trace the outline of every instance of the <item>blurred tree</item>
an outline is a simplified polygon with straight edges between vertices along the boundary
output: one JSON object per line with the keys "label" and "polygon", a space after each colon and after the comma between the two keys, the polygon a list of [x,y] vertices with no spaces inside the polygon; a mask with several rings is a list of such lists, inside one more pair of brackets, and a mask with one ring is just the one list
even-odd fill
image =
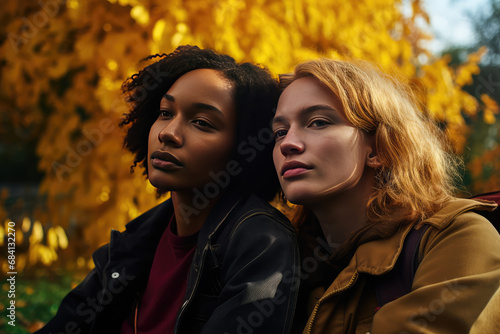
{"label": "blurred tree", "polygon": [[274,74],[291,71],[298,62],[319,56],[361,58],[378,63],[386,71],[398,74],[414,88],[426,112],[443,125],[458,152],[463,152],[467,131],[463,115],[473,116],[478,112],[478,100],[462,89],[477,73],[481,52],[473,54],[455,69],[449,66],[449,57],[435,58],[421,43],[428,38],[415,22],[419,19],[429,20],[419,0],[361,0],[357,1],[277,0],[212,0],[206,1],[184,0],[49,0],[42,2],[5,2],[0,9],[0,19],[4,23],[0,28],[0,104],[8,122],[0,127],[23,130],[38,138],[38,167],[44,174],[39,191],[47,197],[44,216],[40,220],[46,226],[63,226],[68,232],[71,249],[78,254],[87,254],[109,239],[109,228],[122,229],[125,223],[155,204],[154,190],[144,179],[139,169],[135,174],[128,173],[133,157],[121,149],[123,132],[116,126],[126,109],[120,93],[120,84],[138,70],[138,60],[152,53],[170,52],[179,44],[194,44],[230,54],[240,61],[253,61],[267,65]]}
{"label": "blurred tree", "polygon": [[466,151],[464,156],[467,167],[464,183],[472,193],[481,193],[500,189],[500,117],[497,112],[500,103],[500,0],[490,0],[487,6],[483,7],[478,13],[470,15],[474,28],[475,37],[473,45],[459,46],[453,46],[443,52],[451,56],[451,67],[457,67],[465,60],[468,54],[485,46],[487,50],[479,65],[480,73],[475,74],[469,84],[464,86],[464,90],[477,99],[481,105],[481,111],[476,115],[463,114],[470,130],[466,145]]}
{"label": "blurred tree", "polygon": [[474,19],[475,39],[475,45],[485,46],[489,49],[482,62],[485,65],[495,65],[500,66],[500,33],[499,35],[500,27],[500,0],[490,0],[488,6],[482,8],[482,11],[478,13],[477,17]]}

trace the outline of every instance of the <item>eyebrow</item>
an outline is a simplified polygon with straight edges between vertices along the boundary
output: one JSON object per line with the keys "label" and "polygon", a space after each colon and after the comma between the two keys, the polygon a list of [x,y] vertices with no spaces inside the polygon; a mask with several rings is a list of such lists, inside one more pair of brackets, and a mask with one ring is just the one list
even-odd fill
{"label": "eyebrow", "polygon": [[[314,105],[306,108],[300,111],[300,113],[306,115],[314,112],[320,110],[325,110],[337,112],[338,111],[330,106],[321,104],[319,105]],[[285,122],[285,118],[281,116],[278,116],[273,118],[272,122],[273,124],[278,123],[283,123]]]}
{"label": "eyebrow", "polygon": [[175,99],[172,95],[168,94],[164,94],[163,98],[167,99],[168,101],[175,102]]}
{"label": "eyebrow", "polygon": [[[197,109],[203,109],[209,111],[214,111],[220,113],[223,117],[224,115],[221,110],[214,106],[209,104],[198,102],[196,102],[192,104],[192,108],[193,107]],[[171,102],[175,103],[175,97],[169,94],[164,94],[163,98],[164,98]]]}

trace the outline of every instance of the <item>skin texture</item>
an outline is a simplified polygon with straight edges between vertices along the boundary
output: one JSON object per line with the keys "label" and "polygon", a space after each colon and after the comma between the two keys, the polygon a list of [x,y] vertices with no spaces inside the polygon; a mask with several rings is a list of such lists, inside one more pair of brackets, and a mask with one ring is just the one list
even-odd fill
{"label": "skin texture", "polygon": [[234,145],[236,116],[231,83],[218,72],[210,69],[199,69],[187,73],[180,77],[165,94],[160,103],[158,118],[150,130],[148,145],[148,176],[151,184],[160,189],[170,191],[173,199],[178,230],[178,235],[187,235],[197,232],[200,228],[218,196],[212,199],[205,206],[196,208],[196,214],[186,217],[179,208],[185,207],[193,208],[193,199],[196,194],[195,189],[202,191],[204,186],[212,180],[211,174],[225,169]]}
{"label": "skin texture", "polygon": [[366,204],[373,188],[374,176],[374,169],[380,165],[375,154],[372,138],[361,130],[355,127],[347,120],[340,100],[326,87],[315,78],[305,77],[294,81],[286,88],[280,98],[273,124],[276,141],[273,156],[275,165],[282,188],[288,200],[296,204],[301,204],[311,209],[319,220],[325,235],[334,242],[342,242],[352,232],[366,223]]}

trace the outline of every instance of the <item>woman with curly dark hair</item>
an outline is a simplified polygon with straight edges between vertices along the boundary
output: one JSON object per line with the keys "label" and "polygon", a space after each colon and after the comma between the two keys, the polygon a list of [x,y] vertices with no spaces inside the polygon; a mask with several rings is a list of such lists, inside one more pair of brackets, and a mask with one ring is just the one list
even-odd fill
{"label": "woman with curly dark hair", "polygon": [[238,64],[231,57],[196,47],[184,46],[169,54],[151,56],[147,59],[159,59],[128,79],[122,87],[131,108],[121,123],[127,128],[124,146],[135,154],[134,167],[138,164],[144,166],[146,175],[159,193],[170,192],[171,198],[128,223],[124,232],[112,231],[110,243],[94,252],[95,267],[85,280],[65,297],[55,317],[39,332],[110,333],[289,333],[294,313],[298,279],[298,251],[293,227],[281,213],[267,203],[276,194],[278,183],[272,164],[273,137],[270,125],[278,95],[277,84],[267,70],[249,63]]}

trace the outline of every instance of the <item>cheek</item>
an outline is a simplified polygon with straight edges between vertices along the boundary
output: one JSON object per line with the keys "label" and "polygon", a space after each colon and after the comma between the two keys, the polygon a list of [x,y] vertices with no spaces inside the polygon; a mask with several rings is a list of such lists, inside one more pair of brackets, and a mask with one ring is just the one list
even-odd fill
{"label": "cheek", "polygon": [[[155,149],[155,145],[158,141],[157,137],[157,133],[155,132],[154,125],[151,128],[148,136],[148,140],[147,159]],[[148,160],[148,166],[149,164],[149,158]]]}
{"label": "cheek", "polygon": [[148,139],[148,149],[149,151],[151,145],[157,143],[158,141],[158,135],[159,131],[155,121],[151,127],[149,132]]}
{"label": "cheek", "polygon": [[278,169],[281,165],[281,161],[283,156],[281,153],[281,149],[280,151],[279,145],[275,145],[275,146],[273,150],[273,160],[275,168]]}
{"label": "cheek", "polygon": [[209,141],[205,140],[200,142],[197,146],[196,152],[193,152],[193,154],[196,158],[197,162],[195,165],[199,168],[203,170],[207,170],[216,171],[220,170],[225,167],[230,157],[232,151],[232,147],[230,139],[226,141]]}
{"label": "cheek", "polygon": [[358,166],[361,162],[361,152],[360,147],[347,138],[332,137],[322,140],[318,140],[315,145],[311,146],[310,149],[315,157],[316,162],[321,166],[319,172],[324,177],[342,178],[352,173]]}

